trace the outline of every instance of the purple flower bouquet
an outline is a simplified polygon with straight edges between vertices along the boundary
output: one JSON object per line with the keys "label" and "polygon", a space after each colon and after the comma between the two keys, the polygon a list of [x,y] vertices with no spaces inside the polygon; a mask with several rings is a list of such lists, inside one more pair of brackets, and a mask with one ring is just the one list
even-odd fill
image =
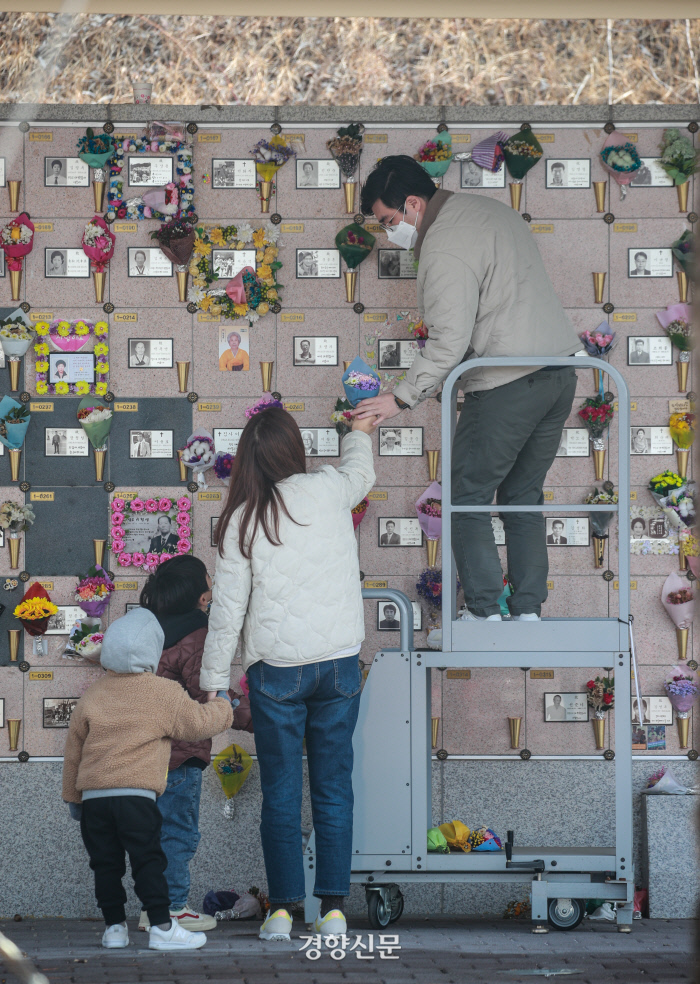
{"label": "purple flower bouquet", "polygon": [[381,381],[378,375],[358,356],[352,362],[343,375],[342,379],[347,399],[352,406],[356,407],[363,400],[377,396],[380,390]]}
{"label": "purple flower bouquet", "polygon": [[680,714],[687,715],[700,694],[700,686],[697,675],[686,667],[675,666],[664,683],[664,688],[674,709]]}
{"label": "purple flower bouquet", "polygon": [[415,503],[418,520],[421,528],[427,539],[432,540],[438,539],[441,535],[442,519],[441,511],[442,495],[441,485],[435,481],[425,491]]}

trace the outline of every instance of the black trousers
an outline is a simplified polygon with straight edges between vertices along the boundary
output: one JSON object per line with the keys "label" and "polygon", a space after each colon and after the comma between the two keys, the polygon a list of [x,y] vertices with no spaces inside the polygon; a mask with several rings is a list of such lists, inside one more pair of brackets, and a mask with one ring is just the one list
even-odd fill
{"label": "black trousers", "polygon": [[125,854],[129,856],[135,891],[149,917],[151,925],[161,925],[170,922],[168,885],[164,873],[168,862],[160,844],[161,814],[155,802],[142,796],[109,796],[85,801],[82,808],[81,834],[90,859],[90,866],[94,873],[96,899],[108,926],[125,921],[125,905],[127,898],[122,882],[126,869]]}

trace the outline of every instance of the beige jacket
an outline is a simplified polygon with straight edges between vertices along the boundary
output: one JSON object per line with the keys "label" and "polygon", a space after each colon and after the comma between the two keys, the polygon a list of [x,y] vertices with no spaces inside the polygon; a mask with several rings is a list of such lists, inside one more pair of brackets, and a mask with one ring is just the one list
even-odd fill
{"label": "beige jacket", "polygon": [[[414,252],[419,261],[417,283],[419,309],[429,330],[429,338],[394,393],[412,407],[433,393],[454,367],[466,359],[482,356],[571,356],[582,347],[547,274],[530,228],[517,211],[492,199],[471,194],[456,194],[438,190],[428,204]],[[465,392],[493,389],[537,370],[531,367],[481,368],[465,376],[462,388]]]}

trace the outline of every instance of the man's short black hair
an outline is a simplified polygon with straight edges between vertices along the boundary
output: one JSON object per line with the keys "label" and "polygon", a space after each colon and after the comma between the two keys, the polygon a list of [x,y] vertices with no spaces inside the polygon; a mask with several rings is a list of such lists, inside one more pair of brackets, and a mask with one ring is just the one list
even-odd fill
{"label": "man's short black hair", "polygon": [[553,529],[556,525],[560,525],[563,529],[565,525],[565,522],[561,520],[555,519],[552,524]]}
{"label": "man's short black hair", "polygon": [[409,196],[414,195],[430,200],[437,189],[435,184],[420,164],[408,155],[397,155],[383,158],[370,173],[362,188],[361,197],[361,210],[364,215],[372,215],[372,207],[379,198],[388,208],[397,209],[402,207]]}

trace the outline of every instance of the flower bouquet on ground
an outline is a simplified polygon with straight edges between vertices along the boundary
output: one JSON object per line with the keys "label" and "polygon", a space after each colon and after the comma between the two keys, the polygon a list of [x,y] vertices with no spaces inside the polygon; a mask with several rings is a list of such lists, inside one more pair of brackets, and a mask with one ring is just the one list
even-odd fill
{"label": "flower bouquet on ground", "polygon": [[695,339],[691,311],[685,302],[667,306],[666,310],[657,312],[656,317],[666,332],[674,347],[678,349],[680,354],[677,366],[679,391],[684,393],[687,389],[688,368],[690,363],[690,353],[694,346]]}
{"label": "flower bouquet on ground", "polygon": [[678,473],[682,478],[686,478],[689,450],[695,440],[695,414],[688,412],[671,414],[669,421],[669,431],[676,445],[676,450]]}
{"label": "flower bouquet on ground", "polygon": [[95,459],[96,481],[102,481],[103,477],[105,456],[107,448],[107,440],[113,421],[113,411],[106,405],[92,397],[83,397],[78,406],[77,417],[92,446]]}
{"label": "flower bouquet on ground", "polygon": [[603,166],[614,178],[620,187],[620,196],[622,200],[626,197],[627,187],[633,179],[636,172],[641,166],[641,160],[634,144],[625,139],[624,135],[614,130],[608,136],[601,150],[600,155]]}
{"label": "flower bouquet on ground", "polygon": [[15,608],[14,615],[22,624],[29,635],[35,637],[34,650],[34,655],[47,655],[46,650],[43,644],[43,637],[48,627],[49,618],[58,613],[58,608],[51,600],[47,591],[36,581],[29,587],[22,600]]}
{"label": "flower bouquet on ground", "polygon": [[437,545],[441,536],[442,524],[441,508],[442,504],[442,488],[438,482],[434,481],[417,500],[415,504],[419,524],[427,539],[428,565],[431,569],[435,566],[437,557]]}
{"label": "flower bouquet on ground", "polygon": [[353,408],[348,399],[338,398],[333,411],[330,416],[331,421],[335,426],[336,431],[341,437],[351,432],[353,416],[351,412]]}
{"label": "flower bouquet on ground", "polygon": [[614,409],[612,403],[607,402],[600,394],[593,398],[587,398],[578,411],[578,415],[588,430],[593,448],[596,480],[601,481],[603,477],[605,461],[605,443],[603,435],[610,425],[614,416]]}
{"label": "flower bouquet on ground", "polygon": [[443,176],[447,171],[452,161],[452,138],[449,132],[438,133],[436,138],[426,141],[414,157],[421,165],[431,178],[437,179]]}
{"label": "flower bouquet on ground", "polygon": [[357,529],[366,515],[369,504],[369,500],[367,496],[362,499],[360,503],[351,510],[353,525],[353,530],[357,530]]}
{"label": "flower bouquet on ground", "polygon": [[185,217],[164,222],[160,228],[151,233],[151,239],[157,241],[162,253],[174,264],[178,283],[179,301],[183,302],[187,300],[187,280],[190,261],[193,253],[195,238],[195,227]]}
{"label": "flower bouquet on ground", "polygon": [[[608,529],[615,512],[594,511],[590,513],[590,521],[593,534],[594,556],[594,564],[597,569],[603,566],[605,547],[605,542],[608,537]],[[596,487],[587,496],[584,503],[594,505],[615,505],[619,502],[618,495],[612,490],[599,492]]]}
{"label": "flower bouquet on ground", "polygon": [[22,213],[0,229],[0,246],[4,250],[11,281],[11,296],[13,301],[19,301],[23,257],[29,254],[33,247],[33,239],[35,228],[27,213]]}
{"label": "flower bouquet on ground", "polygon": [[358,123],[354,123],[337,129],[337,136],[327,141],[327,147],[340,169],[346,180],[344,187],[346,214],[352,214],[355,210],[355,196],[356,180],[355,176],[359,166],[359,162],[363,147],[363,138],[364,126]]}
{"label": "flower bouquet on ground", "polygon": [[82,240],[82,247],[84,252],[88,257],[92,266],[96,303],[102,303],[104,299],[104,286],[106,266],[113,255],[116,238],[110,231],[103,218],[96,215],[85,227]]}
{"label": "flower bouquet on ground", "polygon": [[501,146],[508,171],[513,180],[510,184],[511,205],[514,209],[519,210],[523,179],[529,170],[534,167],[543,154],[543,149],[532,131],[528,129],[520,131],[507,139]]}
{"label": "flower bouquet on ground", "polygon": [[96,135],[92,128],[88,128],[85,135],[78,139],[78,156],[90,167],[94,168],[93,179],[94,202],[96,211],[101,212],[103,208],[106,177],[105,168],[114,155],[115,149],[112,136],[104,133]]}
{"label": "flower bouquet on ground", "polygon": [[700,684],[697,674],[686,667],[675,666],[664,682],[664,688],[672,705],[676,712],[676,720],[679,736],[680,748],[687,748],[690,712],[700,693]]}
{"label": "flower bouquet on ground", "polygon": [[79,579],[74,600],[90,618],[100,618],[108,606],[111,599],[111,593],[115,590],[113,581],[101,565],[93,565],[84,577]]}
{"label": "flower bouquet on ground", "polygon": [[357,267],[369,256],[377,239],[357,223],[351,223],[338,232],[335,238],[335,243],[348,268],[344,273],[346,289],[346,301],[350,303],[354,302],[357,274]]}
{"label": "flower bouquet on ground", "polygon": [[258,191],[261,202],[261,211],[265,213],[269,212],[272,184],[275,175],[278,171],[291,157],[295,156],[294,150],[288,146],[284,138],[276,134],[268,141],[261,139],[253,148],[251,152],[255,161],[257,173],[260,179],[258,183]]}
{"label": "flower bouquet on ground", "polygon": [[[579,334],[579,338],[589,356],[601,358],[609,353],[614,345],[616,333],[611,330],[607,322],[602,322],[594,332],[587,330]],[[599,368],[593,368],[594,384],[594,388],[600,393],[602,389],[602,380]]]}
{"label": "flower bouquet on ground", "polygon": [[589,680],[586,685],[587,691],[587,702],[593,711],[593,723],[596,745],[598,749],[605,747],[604,737],[605,733],[605,714],[614,708],[614,678],[596,676],[594,680]]}
{"label": "flower bouquet on ground", "polygon": [[0,343],[10,370],[10,391],[19,391],[20,375],[20,361],[36,338],[36,332],[23,311],[19,309],[7,318],[0,318]]}
{"label": "flower bouquet on ground", "polygon": [[676,632],[679,660],[685,660],[687,656],[688,630],[692,624],[694,615],[695,593],[691,582],[678,572],[672,572],[666,579],[663,586],[661,596],[662,603],[675,626]]}
{"label": "flower bouquet on ground", "polygon": [[681,134],[677,128],[670,128],[665,130],[661,141],[659,162],[668,175],[672,178],[677,190],[680,212],[687,212],[689,179],[692,175],[698,171],[698,154],[689,138]]}
{"label": "flower bouquet on ground", "polygon": [[29,504],[21,505],[12,501],[5,501],[0,506],[0,529],[7,531],[8,535],[10,554],[10,569],[17,569],[19,565],[20,534],[27,531],[28,527],[35,521],[35,515]]}
{"label": "flower bouquet on ground", "polygon": [[377,396],[381,386],[381,381],[378,375],[358,356],[353,360],[348,368],[343,374],[342,379],[347,399],[352,407],[356,408],[361,401]]}
{"label": "flower bouquet on ground", "polygon": [[197,430],[190,435],[185,446],[181,451],[181,461],[192,471],[201,490],[207,490],[204,474],[208,469],[213,467],[216,455],[213,437],[206,430]]}

